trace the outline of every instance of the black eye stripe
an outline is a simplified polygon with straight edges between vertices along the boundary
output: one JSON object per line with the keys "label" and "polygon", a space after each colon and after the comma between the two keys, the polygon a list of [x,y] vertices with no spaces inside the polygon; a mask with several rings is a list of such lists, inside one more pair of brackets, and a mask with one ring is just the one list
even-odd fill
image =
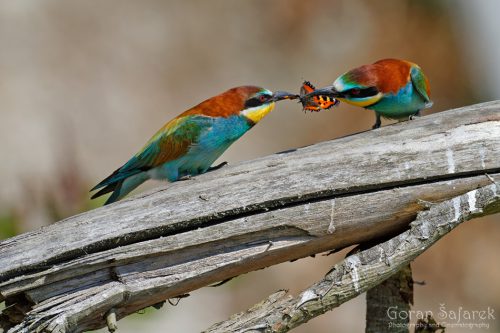
{"label": "black eye stripe", "polygon": [[254,98],[256,97],[248,99],[245,103],[245,107],[247,108],[259,106],[263,104],[263,102],[258,99],[260,98]]}
{"label": "black eye stripe", "polygon": [[[261,105],[267,102],[271,97],[272,96],[264,95],[258,95],[260,96],[253,97],[249,99],[245,102],[245,108],[256,107]],[[262,97],[266,97],[264,98],[261,100]]]}
{"label": "black eye stripe", "polygon": [[358,89],[360,88],[355,88],[345,91],[345,95],[351,96],[357,98],[371,97],[376,95],[378,94],[378,90],[374,87],[367,87],[369,88]]}

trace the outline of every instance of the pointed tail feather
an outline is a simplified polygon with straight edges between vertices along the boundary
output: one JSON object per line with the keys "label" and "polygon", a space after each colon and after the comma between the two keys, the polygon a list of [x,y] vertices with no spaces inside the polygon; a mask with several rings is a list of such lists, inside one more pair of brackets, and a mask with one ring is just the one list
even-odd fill
{"label": "pointed tail feather", "polygon": [[[121,182],[117,182],[109,185],[108,185],[100,190],[96,193],[91,196],[91,199],[94,199],[106,194],[110,192],[113,192],[117,187],[121,186]],[[93,191],[97,188],[94,188],[90,191]]]}
{"label": "pointed tail feather", "polygon": [[124,197],[142,183],[150,178],[148,174],[144,172],[137,174],[110,184],[100,190],[91,197],[93,199],[108,193],[113,192],[111,196],[106,200],[105,205],[118,201]]}
{"label": "pointed tail feather", "polygon": [[122,194],[122,189],[123,181],[117,182],[114,190],[110,197],[108,198],[104,204],[105,205],[107,205],[117,201],[127,194],[126,193]]}
{"label": "pointed tail feather", "polygon": [[[90,190],[91,192],[96,190],[100,188],[111,186],[116,183],[129,177],[133,175],[141,172],[141,170],[123,171],[123,167],[116,169],[111,175],[110,175],[100,182]],[[102,192],[104,193],[102,194],[106,193],[108,192]]]}

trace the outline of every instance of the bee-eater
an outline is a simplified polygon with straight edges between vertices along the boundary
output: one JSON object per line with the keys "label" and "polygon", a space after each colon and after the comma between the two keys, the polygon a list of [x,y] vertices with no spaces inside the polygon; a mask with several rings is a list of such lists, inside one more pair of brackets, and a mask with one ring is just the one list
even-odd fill
{"label": "bee-eater", "polygon": [[211,98],[184,112],[164,125],[145,145],[142,149],[127,162],[94,187],[91,191],[101,189],[91,197],[92,199],[113,191],[105,204],[112,203],[122,198],[146,180],[151,179],[164,179],[171,182],[206,172],[217,158],[233,143],[273,110],[276,101],[287,99],[295,99],[299,96],[281,91],[273,93],[266,89],[254,86],[241,86],[229,90]]}
{"label": "bee-eater", "polygon": [[409,61],[396,59],[383,59],[372,64],[360,66],[345,73],[338,77],[331,86],[319,89],[302,97],[301,101],[306,104],[315,96],[324,96],[338,99],[347,103],[375,111],[376,121],[373,128],[378,128],[381,124],[381,116],[385,118],[400,120],[408,119],[414,116],[419,116],[422,109],[431,107],[433,103],[430,99],[430,89],[429,82],[419,66]]}

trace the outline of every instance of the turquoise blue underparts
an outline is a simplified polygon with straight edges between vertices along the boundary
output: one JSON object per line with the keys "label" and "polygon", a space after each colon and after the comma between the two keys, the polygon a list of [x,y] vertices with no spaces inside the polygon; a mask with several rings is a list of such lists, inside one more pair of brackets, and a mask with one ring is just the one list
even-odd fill
{"label": "turquoise blue underparts", "polygon": [[414,87],[412,81],[411,81],[402,88],[395,94],[386,94],[376,103],[367,107],[367,108],[375,111],[385,118],[396,119],[403,119],[416,114],[419,111],[429,106],[427,102],[422,96]]}

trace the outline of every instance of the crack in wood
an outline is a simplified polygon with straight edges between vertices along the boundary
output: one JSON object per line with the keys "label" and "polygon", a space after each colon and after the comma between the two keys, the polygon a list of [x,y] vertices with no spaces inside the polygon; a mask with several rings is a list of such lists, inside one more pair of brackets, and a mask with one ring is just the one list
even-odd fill
{"label": "crack in wood", "polygon": [[197,229],[222,224],[228,221],[260,214],[275,210],[288,208],[350,196],[368,194],[381,191],[435,183],[443,181],[450,181],[465,178],[496,173],[500,173],[500,168],[491,168],[486,170],[455,173],[446,175],[387,183],[356,187],[341,191],[325,191],[312,193],[269,201],[247,206],[243,208],[219,212],[216,217],[209,215],[156,228],[140,230],[141,232],[128,234],[124,237],[113,238],[97,242],[75,250],[66,252],[52,258],[42,263],[11,272],[0,273],[0,284],[19,274],[28,274],[44,270],[53,265],[75,259],[79,257],[103,251],[110,248],[138,243],[150,240],[191,231]]}

